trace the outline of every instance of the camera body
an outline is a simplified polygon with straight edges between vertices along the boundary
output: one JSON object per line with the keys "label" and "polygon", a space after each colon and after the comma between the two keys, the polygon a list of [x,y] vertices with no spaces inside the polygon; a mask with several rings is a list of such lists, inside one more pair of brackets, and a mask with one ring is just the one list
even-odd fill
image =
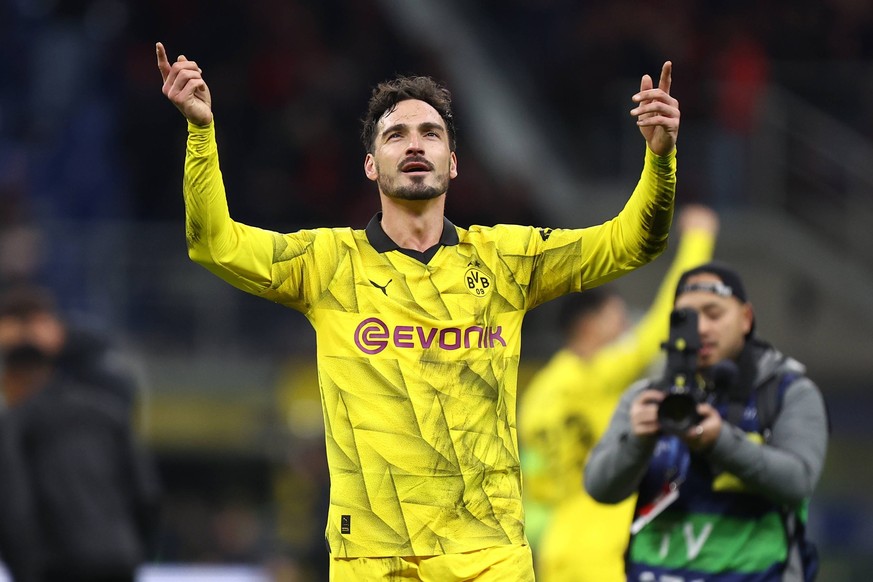
{"label": "camera body", "polygon": [[666,393],[658,408],[658,420],[663,431],[669,434],[680,435],[699,422],[700,418],[696,410],[697,405],[705,401],[707,396],[706,380],[697,372],[697,354],[701,344],[698,328],[698,316],[696,311],[687,308],[671,311],[669,338],[662,346],[666,351],[667,356],[665,374],[655,387]]}

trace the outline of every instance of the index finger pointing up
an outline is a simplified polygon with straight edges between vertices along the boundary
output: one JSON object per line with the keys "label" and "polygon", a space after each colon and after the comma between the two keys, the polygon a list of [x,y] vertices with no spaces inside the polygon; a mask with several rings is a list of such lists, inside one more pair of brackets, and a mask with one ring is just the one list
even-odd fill
{"label": "index finger pointing up", "polygon": [[163,80],[165,83],[171,70],[171,67],[168,61],[165,49],[162,43],[158,42],[156,45],[157,64]]}
{"label": "index finger pointing up", "polygon": [[672,61],[666,61],[663,66],[662,69],[658,87],[662,90],[669,95],[671,86],[672,78]]}

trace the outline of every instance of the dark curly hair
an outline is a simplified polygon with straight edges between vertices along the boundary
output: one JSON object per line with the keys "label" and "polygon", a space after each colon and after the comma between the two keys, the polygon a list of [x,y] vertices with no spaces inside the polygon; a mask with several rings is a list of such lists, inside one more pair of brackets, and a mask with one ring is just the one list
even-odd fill
{"label": "dark curly hair", "polygon": [[401,75],[392,80],[380,83],[373,90],[369,101],[366,115],[362,121],[363,127],[361,133],[361,137],[365,150],[369,153],[373,152],[376,127],[380,119],[387,113],[391,112],[399,102],[410,99],[421,100],[432,106],[440,115],[445,123],[448,134],[450,151],[455,151],[456,139],[454,122],[451,106],[451,94],[446,88],[427,76],[405,76]]}

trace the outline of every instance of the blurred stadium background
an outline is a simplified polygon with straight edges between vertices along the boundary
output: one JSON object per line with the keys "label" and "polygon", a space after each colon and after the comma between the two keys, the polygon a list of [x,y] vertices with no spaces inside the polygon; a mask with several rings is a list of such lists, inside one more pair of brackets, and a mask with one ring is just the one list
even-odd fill
{"label": "blurred stadium background", "polygon": [[[325,580],[324,528],[326,480],[311,328],[302,316],[235,290],[186,260],[181,185],[185,122],[161,94],[154,54],[155,40],[199,62],[212,89],[223,167],[232,212],[238,220],[283,232],[311,226],[366,225],[379,200],[363,174],[358,122],[373,84],[399,72],[433,75],[453,89],[459,132],[459,178],[451,186],[446,211],[456,224],[508,222],[553,226],[586,226],[618,212],[640,171],[644,143],[627,113],[642,72],[656,76],[664,59],[674,61],[673,93],[682,105],[678,202],[703,202],[719,209],[723,223],[716,256],[735,263],[745,275],[763,336],[806,363],[827,396],[833,420],[832,447],[811,512],[812,537],[821,545],[824,582],[868,581],[873,565],[873,331],[873,5],[865,0],[708,1],[573,0],[151,0],[3,0],[0,11],[0,283],[34,278],[57,291],[68,314],[110,330],[129,349],[145,385],[139,417],[142,433],[159,461],[165,492],[159,566],[251,566],[275,580]],[[559,344],[552,310],[546,305],[530,314],[525,331],[522,382]],[[669,261],[664,258],[617,283],[641,311]]]}

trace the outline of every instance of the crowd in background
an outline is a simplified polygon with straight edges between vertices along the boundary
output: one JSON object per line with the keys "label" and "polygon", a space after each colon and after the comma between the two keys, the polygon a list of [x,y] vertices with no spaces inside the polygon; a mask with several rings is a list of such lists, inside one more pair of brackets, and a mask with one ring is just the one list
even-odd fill
{"label": "crowd in background", "polygon": [[[727,183],[737,181],[741,168],[729,167],[756,126],[760,98],[770,82],[787,88],[867,136],[873,136],[873,112],[860,93],[848,87],[869,86],[870,80],[859,79],[859,66],[873,55],[873,7],[860,0],[750,2],[694,2],[690,0],[595,2],[513,0],[509,2],[490,0],[473,3],[455,3],[499,31],[504,55],[531,80],[544,103],[556,108],[563,124],[586,130],[570,133],[574,145],[583,147],[584,160],[571,149],[573,163],[583,164],[589,176],[610,176],[619,170],[620,156],[616,155],[623,119],[625,86],[616,87],[616,81],[639,78],[641,71],[655,71],[665,57],[675,61],[674,90],[682,102],[684,126],[699,123],[706,128],[707,157],[683,166],[683,192],[699,201],[721,207],[746,203],[750,194]],[[697,153],[684,148],[682,156]]]}
{"label": "crowd in background", "polygon": [[[316,225],[364,225],[376,209],[376,201],[360,168],[363,151],[358,138],[360,109],[374,83],[398,72],[421,72],[445,78],[438,57],[398,34],[379,1],[268,2],[127,2],[123,0],[7,2],[0,9],[0,49],[12,56],[0,65],[0,220],[3,238],[15,242],[17,260],[4,255],[0,275],[27,276],[26,258],[34,255],[39,226],[50,220],[99,221],[103,220],[178,221],[181,215],[179,154],[185,131],[155,93],[154,41],[206,64],[218,99],[215,105],[219,133],[230,134],[222,160],[236,218],[281,231]],[[561,125],[566,161],[593,178],[617,173],[616,141],[626,120],[626,89],[615,82],[656,70],[665,56],[675,61],[677,89],[688,124],[701,120],[715,128],[714,147],[731,148],[754,122],[756,97],[771,79],[795,90],[866,135],[873,135],[873,113],[860,92],[847,90],[838,82],[842,65],[862,62],[873,54],[873,12],[868,3],[848,0],[760,3],[748,2],[586,2],[506,2],[457,3],[456,8],[489,31],[507,66]],[[456,223],[537,222],[541,215],[534,200],[497,191],[479,152],[465,148],[464,102],[458,102],[459,143],[464,154],[463,179],[454,184],[447,211]],[[41,274],[68,288],[76,279],[76,244],[52,242],[42,255]],[[720,192],[719,163],[703,169],[697,163],[684,170],[686,196],[708,203],[743,192]],[[816,65],[817,76],[804,75],[806,64]],[[821,79],[823,62],[832,62],[827,78]]]}
{"label": "crowd in background", "polygon": [[[167,146],[166,135],[183,135],[178,122],[154,94],[154,42],[159,39],[207,65],[218,99],[215,105],[220,132],[234,135],[223,162],[236,213],[244,221],[286,229],[323,224],[361,224],[368,220],[376,206],[360,170],[361,146],[357,137],[361,107],[374,83],[398,72],[422,72],[444,78],[439,59],[396,33],[378,1],[279,2],[127,2],[120,0],[5,2],[1,27],[3,53],[20,55],[3,63],[0,91],[0,197],[4,224],[48,215],[70,219],[177,220],[180,208],[178,151]],[[611,84],[657,70],[665,56],[673,60],[685,118],[711,120],[727,132],[748,130],[753,121],[755,92],[772,79],[802,91],[803,95],[868,135],[873,134],[873,115],[860,95],[797,73],[793,65],[861,62],[873,55],[873,9],[859,1],[753,3],[749,2],[584,2],[506,2],[457,3],[475,19],[487,22],[512,69],[521,70],[541,103],[554,111],[566,128],[586,128],[582,133],[567,131],[581,155],[572,157],[591,175],[614,172],[617,157],[610,143],[626,119]],[[465,179],[452,186],[460,192],[448,203],[459,224],[536,216],[534,203],[523,209],[501,208],[475,151],[465,151]],[[465,146],[463,103],[459,103],[459,142]]]}

